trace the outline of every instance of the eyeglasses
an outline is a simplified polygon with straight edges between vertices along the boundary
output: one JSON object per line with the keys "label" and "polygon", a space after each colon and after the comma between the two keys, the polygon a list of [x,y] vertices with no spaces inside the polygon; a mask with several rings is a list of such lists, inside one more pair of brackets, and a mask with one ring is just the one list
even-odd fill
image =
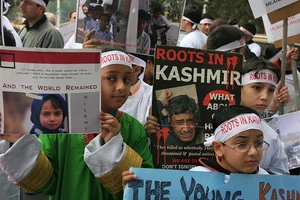
{"label": "eyeglasses", "polygon": [[235,151],[240,153],[244,153],[250,150],[251,146],[253,145],[256,150],[263,150],[263,151],[268,149],[269,145],[267,142],[263,141],[264,142],[258,142],[251,144],[244,143],[240,143],[234,146],[233,147],[223,142],[220,142],[224,145],[225,145],[233,150],[235,150]]}

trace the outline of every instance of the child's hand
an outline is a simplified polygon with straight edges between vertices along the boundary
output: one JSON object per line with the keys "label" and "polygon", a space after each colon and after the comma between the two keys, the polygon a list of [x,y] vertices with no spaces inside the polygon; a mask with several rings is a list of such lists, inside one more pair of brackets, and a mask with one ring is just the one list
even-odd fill
{"label": "child's hand", "polygon": [[286,85],[280,89],[280,83],[278,83],[278,85],[276,87],[273,98],[269,106],[269,107],[273,112],[277,112],[279,108],[279,104],[282,103],[286,104],[290,101],[290,97],[288,89],[288,86]]}
{"label": "child's hand", "polygon": [[106,143],[112,138],[117,135],[119,134],[121,126],[118,121],[115,117],[107,113],[101,112],[98,118],[99,118],[101,125],[101,135]]}
{"label": "child's hand", "polygon": [[122,182],[123,190],[124,190],[127,183],[131,181],[133,181],[137,179],[137,176],[130,170],[126,170],[128,171],[124,171],[122,174]]}
{"label": "child's hand", "polygon": [[291,65],[293,59],[294,60],[296,61],[298,59],[299,55],[298,49],[296,48],[292,48],[291,50],[287,51],[286,60],[286,66],[289,71],[291,69]]}
{"label": "child's hand", "polygon": [[149,115],[147,118],[147,122],[146,122],[145,126],[144,126],[147,131],[148,137],[151,137],[151,134],[155,134],[159,129],[160,131],[160,126],[158,122],[157,123],[157,119],[153,116]]}
{"label": "child's hand", "polygon": [[94,34],[95,30],[90,30],[92,31],[89,31],[86,35],[84,39],[83,46],[83,48],[98,48],[101,43],[99,40],[94,38],[90,39],[90,37]]}

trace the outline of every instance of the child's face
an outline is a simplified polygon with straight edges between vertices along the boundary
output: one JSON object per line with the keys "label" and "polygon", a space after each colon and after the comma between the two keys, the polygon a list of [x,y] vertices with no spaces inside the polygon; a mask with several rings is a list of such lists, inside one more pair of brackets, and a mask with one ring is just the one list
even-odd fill
{"label": "child's face", "polygon": [[260,114],[262,114],[266,108],[267,108],[271,101],[275,90],[275,86],[269,83],[265,83],[261,82],[259,83],[252,83],[245,85],[242,87],[241,96],[242,105],[249,107],[255,110]]}
{"label": "child's face", "polygon": [[155,12],[154,14],[154,18],[157,19],[161,16],[161,13],[159,12]]}
{"label": "child's face", "polygon": [[48,101],[45,101],[42,107],[40,114],[40,122],[43,127],[50,130],[54,130],[58,128],[61,124],[63,119],[63,115],[62,110],[58,108],[56,110],[53,106],[51,102],[51,100],[46,100]]}
{"label": "child's face", "polygon": [[128,97],[130,92],[131,79],[132,75],[132,69],[126,66],[117,64],[115,64],[103,68],[102,70],[101,68],[101,109],[103,112],[110,113],[121,107],[124,104]]}
{"label": "child's face", "polygon": [[108,17],[104,16],[101,16],[99,20],[99,24],[101,28],[105,28],[108,24]]}
{"label": "child's face", "polygon": [[[252,129],[250,130],[244,131],[231,138],[224,142],[224,145],[220,144],[220,149],[216,150],[215,148],[216,153],[221,159],[221,164],[228,170],[232,173],[252,173],[256,171],[262,158],[263,152],[262,148],[258,149],[254,147],[254,144],[259,144],[257,145],[263,144],[263,135],[261,131]],[[247,144],[251,145],[250,149],[244,153],[238,152],[234,149],[229,148],[234,147],[238,144],[242,146]]]}

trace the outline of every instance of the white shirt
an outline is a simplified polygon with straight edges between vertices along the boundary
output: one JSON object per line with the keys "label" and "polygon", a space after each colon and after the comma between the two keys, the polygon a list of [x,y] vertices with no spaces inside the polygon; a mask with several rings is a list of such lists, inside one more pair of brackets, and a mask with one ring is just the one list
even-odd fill
{"label": "white shirt", "polygon": [[258,44],[253,42],[254,43],[248,44],[248,46],[251,52],[253,52],[258,58],[261,54],[261,48]]}
{"label": "white shirt", "polygon": [[153,87],[144,82],[145,81],[140,80],[141,82],[140,88],[139,88],[137,92],[130,96],[128,98],[126,101],[120,109],[122,111],[136,118],[143,126],[146,122],[150,107],[152,104],[152,95]]}
{"label": "white shirt", "polygon": [[82,49],[82,46],[84,46],[80,43],[76,43],[75,40],[75,33],[74,33],[65,45],[64,48],[65,49]]}
{"label": "white shirt", "polygon": [[206,43],[207,37],[204,33],[198,30],[195,30],[189,33],[185,36],[183,38],[180,43],[180,47],[188,47],[192,48],[203,49],[203,47]]}
{"label": "white shirt", "polygon": [[20,37],[15,30],[6,16],[2,15],[2,20],[3,26],[5,26],[7,30],[9,30],[12,34],[14,38],[16,43],[16,47],[21,47],[23,46]]}

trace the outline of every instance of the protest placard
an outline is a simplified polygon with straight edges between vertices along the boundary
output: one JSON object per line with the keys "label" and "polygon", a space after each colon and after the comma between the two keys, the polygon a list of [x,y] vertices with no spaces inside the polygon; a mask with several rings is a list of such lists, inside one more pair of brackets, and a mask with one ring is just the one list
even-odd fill
{"label": "protest placard", "polygon": [[284,7],[297,1],[298,0],[248,0],[253,14],[255,18],[261,17],[262,16],[266,14]]}
{"label": "protest placard", "polygon": [[211,147],[207,147],[203,145],[204,140],[213,134],[211,120],[213,114],[219,107],[234,104],[240,104],[240,97],[241,73],[243,58],[241,54],[211,51],[205,51],[197,49],[163,46],[157,46],[156,50],[153,91],[152,112],[157,119],[161,129],[151,136],[151,149],[155,166],[156,168],[179,169],[189,169],[197,164],[199,157],[209,157],[214,155]]}
{"label": "protest placard", "polygon": [[300,167],[300,117],[300,111],[290,113],[266,119],[265,120],[279,135],[284,147],[286,155],[287,155],[288,159],[288,165],[289,169],[293,169],[298,168]]}
{"label": "protest placard", "polygon": [[[100,52],[95,50],[86,50],[78,52],[69,50],[37,49],[26,49],[0,48],[0,87],[1,91],[0,96],[1,101],[0,110],[2,117],[2,133],[9,134],[15,134],[34,133],[38,134],[45,133],[99,133],[99,123],[98,116],[100,109]],[[52,116],[53,112],[56,117],[47,122],[43,121],[44,117]],[[55,109],[55,112],[50,109],[45,109],[50,101]]]}
{"label": "protest placard", "polygon": [[201,199],[208,199],[212,200],[229,199],[251,200],[284,199],[298,200],[300,197],[300,180],[298,176],[292,176],[282,175],[278,176],[272,175],[240,174],[232,173],[228,182],[224,183],[226,176],[228,181],[228,175],[222,173],[212,172],[188,171],[169,170],[132,168],[131,170],[137,175],[138,180],[127,183],[124,193],[124,200],[166,199],[184,199],[188,200]]}
{"label": "protest placard", "polygon": [[59,29],[60,32],[63,37],[64,43],[65,44],[67,43],[73,34],[75,34],[75,23],[65,23],[67,24],[62,24]]}
{"label": "protest placard", "polygon": [[[298,14],[300,9],[300,1],[298,0],[297,1],[288,5],[284,7],[274,11],[267,14],[269,19],[271,23],[272,24],[282,20]],[[289,1],[284,1],[287,2]]]}
{"label": "protest placard", "polygon": [[[268,18],[267,15],[262,16],[264,24],[266,33],[268,40],[269,43],[274,43],[277,48],[282,46],[283,30],[283,21],[275,22],[277,23],[271,24],[271,23]],[[300,25],[299,27],[300,21],[300,13],[296,15],[288,18],[288,33],[287,44],[292,44],[300,41]]]}
{"label": "protest placard", "polygon": [[[114,0],[111,5],[99,5],[94,1],[78,0],[77,7],[77,17],[76,40],[77,43],[82,43],[85,36],[89,31],[94,30],[97,32],[90,37],[98,39],[104,44],[112,44],[125,49],[131,53],[136,53],[140,54],[153,55],[155,46],[156,44],[171,45],[169,46],[176,45],[179,32],[179,27],[184,6],[185,0],[182,0],[158,3],[152,0],[127,0],[129,1]],[[100,24],[98,19],[104,12],[109,13],[109,19],[105,20],[107,24],[100,31]],[[140,23],[138,19],[140,11],[142,13]]]}

